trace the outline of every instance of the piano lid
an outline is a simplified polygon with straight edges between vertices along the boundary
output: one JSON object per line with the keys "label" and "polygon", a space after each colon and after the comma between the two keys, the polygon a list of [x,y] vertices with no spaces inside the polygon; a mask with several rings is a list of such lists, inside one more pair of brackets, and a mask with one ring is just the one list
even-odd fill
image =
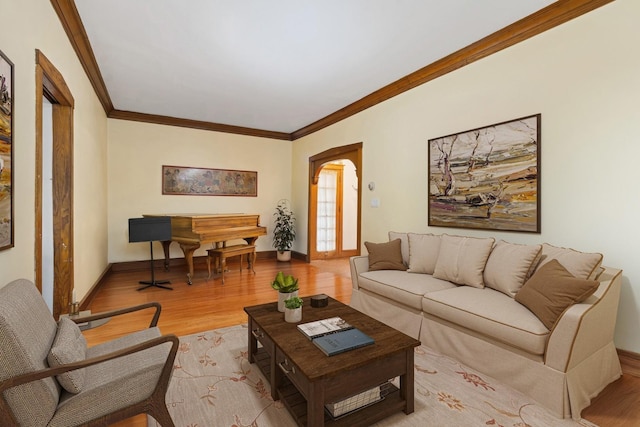
{"label": "piano lid", "polygon": [[156,217],[160,216],[179,217],[188,217],[193,218],[212,217],[235,216],[242,216],[248,214],[242,213],[168,213],[166,214],[144,214],[143,217]]}
{"label": "piano lid", "polygon": [[186,239],[190,241],[215,242],[230,240],[237,238],[257,237],[266,234],[266,227],[259,226],[259,214],[150,214],[149,214],[144,217],[166,216],[171,218],[172,240],[180,241],[182,239]]}

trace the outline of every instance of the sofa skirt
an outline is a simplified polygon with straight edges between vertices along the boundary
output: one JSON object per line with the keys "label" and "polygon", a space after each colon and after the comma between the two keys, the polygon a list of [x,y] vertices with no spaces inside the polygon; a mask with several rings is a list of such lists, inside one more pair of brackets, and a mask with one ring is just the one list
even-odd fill
{"label": "sofa skirt", "polygon": [[423,344],[493,378],[498,381],[508,385],[528,396],[559,418],[581,419],[581,411],[590,405],[592,399],[610,383],[621,375],[619,360],[614,345],[608,345],[565,373],[545,365],[540,357],[522,352],[503,343],[489,342],[486,337],[477,337],[446,321],[425,314],[422,325],[420,339]]}
{"label": "sofa skirt", "polygon": [[478,337],[474,336],[466,330],[462,330],[451,323],[427,315],[423,316],[420,339],[423,344],[441,353],[454,358],[464,364],[476,370],[484,373],[494,379],[510,386],[533,399],[538,404],[544,407],[558,418],[569,418],[571,414],[565,374],[544,365],[541,357],[529,354],[514,348],[508,348],[505,344],[487,341],[487,337]]}

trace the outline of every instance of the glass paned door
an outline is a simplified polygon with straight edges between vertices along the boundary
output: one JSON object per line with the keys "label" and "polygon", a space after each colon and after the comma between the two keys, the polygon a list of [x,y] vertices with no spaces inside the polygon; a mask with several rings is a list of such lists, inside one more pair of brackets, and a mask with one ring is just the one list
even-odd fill
{"label": "glass paned door", "polygon": [[324,167],[319,176],[317,195],[317,219],[316,250],[319,252],[335,252],[336,248],[337,202],[338,178],[339,170],[332,169]]}

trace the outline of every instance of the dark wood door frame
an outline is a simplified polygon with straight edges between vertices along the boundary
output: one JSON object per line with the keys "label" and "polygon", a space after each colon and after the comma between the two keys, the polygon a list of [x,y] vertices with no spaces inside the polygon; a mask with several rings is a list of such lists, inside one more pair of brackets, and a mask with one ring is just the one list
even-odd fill
{"label": "dark wood door frame", "polygon": [[73,119],[74,99],[63,77],[41,51],[36,50],[36,134],[35,149],[36,153],[35,180],[35,276],[36,285],[42,293],[42,272],[43,268],[42,249],[43,167],[43,96],[52,102],[53,162],[53,230],[54,264],[53,314],[55,318],[68,311],[74,285],[73,241],[73,140],[74,126]]}
{"label": "dark wood door frame", "polygon": [[361,201],[362,175],[362,142],[333,148],[317,154],[309,158],[309,178],[308,201],[307,255],[306,258],[307,262],[311,260],[311,249],[316,240],[312,232],[315,233],[315,210],[311,205],[313,187],[318,184],[319,175],[324,164],[333,161],[344,159],[350,160],[354,164],[358,183],[357,210],[357,254],[360,254],[361,238],[361,213],[362,205]]}

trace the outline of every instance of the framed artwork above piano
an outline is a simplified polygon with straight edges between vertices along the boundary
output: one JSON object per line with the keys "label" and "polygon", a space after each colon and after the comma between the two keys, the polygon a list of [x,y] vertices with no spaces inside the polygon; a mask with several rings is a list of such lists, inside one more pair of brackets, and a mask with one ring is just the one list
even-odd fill
{"label": "framed artwork above piano", "polygon": [[191,167],[174,166],[162,165],[162,195],[192,195],[215,196],[234,196],[257,197],[257,171],[232,170]]}

